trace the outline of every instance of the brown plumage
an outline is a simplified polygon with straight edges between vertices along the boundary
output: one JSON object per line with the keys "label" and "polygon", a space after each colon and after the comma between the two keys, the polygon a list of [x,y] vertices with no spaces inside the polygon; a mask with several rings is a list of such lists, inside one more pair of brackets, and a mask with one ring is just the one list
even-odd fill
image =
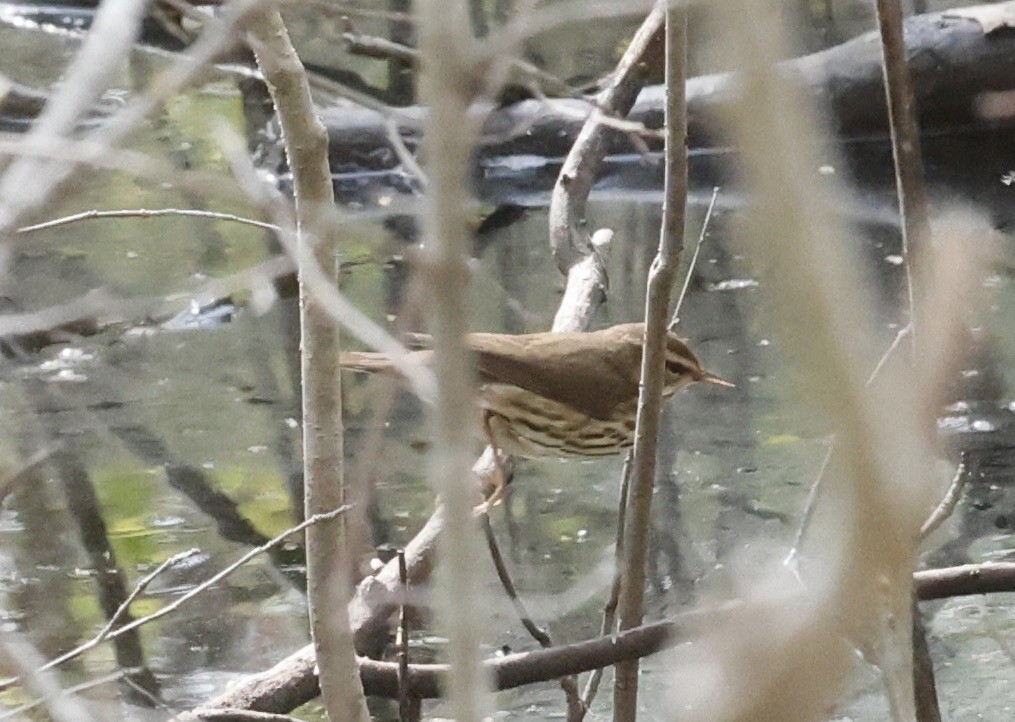
{"label": "brown plumage", "polygon": [[[529,458],[587,457],[616,454],[633,444],[643,337],[643,323],[630,323],[588,333],[538,333],[518,335],[478,333],[468,335],[467,344],[475,356],[480,386],[480,403],[483,426],[491,445],[509,454]],[[696,356],[678,336],[668,332],[663,396],[670,397],[686,385],[700,381],[726,386],[733,385],[704,370]],[[354,352],[341,355],[342,367],[371,372],[392,370],[391,362],[381,353]],[[433,351],[414,351],[410,358],[421,364],[429,364]]]}

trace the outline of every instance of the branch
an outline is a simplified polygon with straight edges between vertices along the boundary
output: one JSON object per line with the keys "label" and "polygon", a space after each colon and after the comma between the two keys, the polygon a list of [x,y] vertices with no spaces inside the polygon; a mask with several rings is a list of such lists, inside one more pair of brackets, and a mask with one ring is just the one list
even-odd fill
{"label": "branch", "polygon": [[164,208],[166,209],[123,209],[102,211],[98,210],[91,210],[19,228],[16,233],[23,234],[67,225],[77,222],[87,220],[115,218],[149,218],[169,216],[186,216],[229,221],[277,232],[282,231],[279,227],[273,224],[228,213],[190,209]]}
{"label": "branch", "polygon": [[433,367],[437,382],[437,396],[431,415],[433,439],[429,479],[445,506],[444,527],[440,542],[441,574],[435,591],[436,615],[448,640],[447,651],[452,671],[445,691],[451,716],[460,722],[479,722],[489,709],[488,680],[478,663],[487,620],[478,556],[474,551],[481,543],[473,511],[476,485],[471,475],[476,383],[472,359],[464,345],[470,317],[466,296],[469,276],[468,263],[472,243],[464,213],[470,202],[471,158],[484,115],[475,102],[487,82],[485,58],[471,32],[466,0],[421,0],[417,3],[421,66],[419,89],[421,100],[430,107],[425,126],[423,143],[429,177],[420,269],[428,292],[430,325],[434,341]]}
{"label": "branch", "polygon": [[[313,646],[306,645],[264,672],[246,679],[207,703],[208,707],[288,712],[319,695]],[[398,610],[401,586],[397,560],[391,560],[378,573],[364,579],[358,586],[349,605],[349,614],[357,651],[361,654],[380,651],[377,641],[387,629],[388,618]],[[605,255],[608,250],[608,237],[604,235],[596,253],[578,261],[587,264],[584,269],[568,275],[568,288],[554,324],[554,331],[575,331],[587,328],[606,287]],[[441,505],[405,548],[406,578],[411,586],[420,587],[430,578],[436,562],[437,540],[444,527],[445,510]],[[473,473],[481,478],[492,469],[492,456],[483,456],[473,468]],[[569,290],[573,284],[577,284],[595,299]],[[185,715],[180,719],[195,719]]]}
{"label": "branch", "polygon": [[591,237],[589,250],[584,256],[580,256],[566,272],[567,280],[563,297],[552,325],[553,331],[585,330],[596,308],[605,301],[608,283],[606,273],[605,262],[614,234],[610,229],[600,229]]}
{"label": "branch", "polygon": [[[547,631],[539,628],[534,621],[524,602],[519,595],[505,563],[494,533],[488,514],[482,514],[481,524],[497,575],[522,624],[532,637],[543,649],[552,648],[554,644]],[[567,718],[569,722],[581,722],[587,709],[583,703],[577,687],[577,680],[574,675],[560,678],[559,683],[565,694],[567,705]]]}
{"label": "branch", "polygon": [[[281,661],[272,668],[235,685],[228,691],[208,702],[206,706],[218,708],[290,711],[319,695],[312,644],[307,645]],[[378,572],[360,582],[349,604],[349,614],[357,651],[361,654],[380,652],[378,641],[386,631],[389,617],[398,610],[401,586],[397,560],[391,560]],[[595,251],[578,257],[572,273],[568,273],[567,286],[553,326],[554,332],[586,330],[603,297],[607,285],[605,262],[611,234],[604,232],[594,246]],[[445,510],[441,505],[405,547],[406,578],[411,586],[420,587],[429,580],[436,562],[437,541],[445,522]],[[472,473],[482,478],[492,470],[492,455],[486,455],[474,464]]]}
{"label": "branch", "polygon": [[[672,620],[650,624],[619,634],[606,634],[598,638],[565,646],[499,657],[483,662],[493,677],[495,689],[502,690],[601,668],[625,659],[641,658],[683,641],[682,632],[706,628],[717,629],[739,608],[736,602],[712,609],[689,612]],[[233,687],[229,693],[207,703],[208,708],[288,712],[314,699],[319,693],[312,646],[308,645],[265,672],[252,676]],[[913,577],[918,600],[927,601],[957,596],[1015,591],[1015,563],[987,563],[916,572]],[[398,664],[381,662],[359,657],[358,662],[365,692],[371,696],[398,699]],[[448,673],[448,665],[418,665],[408,665],[409,693],[420,698],[439,697],[442,676]],[[180,722],[200,719],[201,707],[175,718]]]}
{"label": "branch", "polygon": [[[90,164],[89,156],[100,156],[136,128],[166,100],[198,78],[200,71],[234,40],[236,27],[262,0],[237,0],[228,5],[221,15],[208,22],[200,37],[182,57],[157,76],[143,93],[132,100],[107,122],[86,135],[81,147],[90,149],[73,163]],[[119,62],[112,62],[105,48],[99,48],[99,57],[87,56],[88,46],[110,43],[109,47],[130,49],[131,21],[136,17],[139,22],[144,3],[122,0],[117,3],[103,3],[86,46],[73,66],[85,68],[85,78],[64,80],[61,93],[47,104],[47,111],[25,141],[47,144],[66,135],[80,111],[80,100],[74,100],[61,107],[65,93],[70,100],[78,79],[91,84],[90,93],[102,92],[100,77],[119,69]],[[34,158],[21,158],[11,165],[0,180],[0,232],[10,232],[25,215],[44,205],[77,167],[60,159],[48,163]],[[51,110],[53,121],[43,120],[48,117]]]}
{"label": "branch", "polygon": [[945,568],[919,571],[914,574],[914,579],[917,597],[921,601],[928,601],[968,595],[995,593],[1009,593],[1015,591],[1015,563],[988,562],[981,564],[970,564]]}
{"label": "branch", "polygon": [[[344,506],[332,511],[309,518],[300,524],[285,531],[264,544],[249,551],[233,563],[203,582],[197,585],[171,603],[147,616],[139,618],[125,625],[110,631],[103,630],[99,636],[40,666],[34,673],[38,675],[79,656],[103,641],[114,639],[141,626],[170,614],[186,603],[225,578],[252,559],[284,542],[292,535],[320,522],[330,520],[346,512],[348,507]],[[0,684],[0,689],[5,689],[19,680],[11,677]]]}
{"label": "branch", "polygon": [[582,128],[563,165],[551,195],[548,217],[551,248],[560,270],[566,273],[574,264],[588,253],[588,243],[580,236],[578,225],[584,218],[587,199],[602,161],[608,149],[607,135],[600,119],[607,115],[625,116],[633,105],[644,79],[645,69],[643,58],[661,41],[664,16],[664,3],[658,3],[636,33],[608,85],[596,96],[594,109]]}
{"label": "branch", "polygon": [[[140,0],[110,0],[98,6],[88,36],[70,66],[68,75],[45,105],[42,113],[26,136],[25,142],[58,139],[71,133],[82,116],[87,112],[116,76],[122,64],[131,51],[141,25],[147,3]],[[46,196],[38,199],[33,192],[54,174],[60,174],[65,166],[56,161],[45,163],[29,158],[20,158],[9,167],[0,179],[0,231],[10,231],[22,215],[45,202]]]}
{"label": "branch", "polygon": [[[685,91],[687,20],[686,8],[666,4],[666,157],[663,216],[658,251],[650,271],[646,296],[644,348],[642,353],[635,439],[623,535],[620,596],[618,602],[619,627],[622,632],[642,624],[647,551],[656,468],[657,449],[664,384],[670,297],[683,246],[687,189],[687,127]],[[615,672],[614,722],[634,722],[637,715],[638,663],[634,661],[618,665]]]}
{"label": "branch", "polygon": [[[277,10],[269,9],[254,14],[248,23],[249,41],[274,102],[293,179],[297,232],[297,259],[300,288],[301,366],[305,513],[308,517],[342,505],[349,496],[344,482],[342,398],[338,360],[340,353],[339,328],[317,297],[307,290],[306,268],[338,269],[336,238],[327,216],[335,202],[328,159],[328,135],[313,106],[307,77]],[[353,638],[348,619],[349,585],[348,581],[349,549],[345,519],[335,518],[331,522],[306,529],[308,608],[325,706],[331,722],[369,720],[356,668]]]}
{"label": "branch", "polygon": [[917,322],[921,311],[916,300],[928,291],[921,279],[920,268],[925,265],[924,259],[914,259],[914,249],[918,255],[929,253],[931,240],[921,149],[920,134],[916,113],[915,99],[907,65],[903,29],[903,16],[900,0],[877,0],[876,5],[882,48],[882,61],[900,213],[902,221],[902,245],[911,325],[914,329],[912,340],[914,352],[917,347],[918,330],[922,324]]}

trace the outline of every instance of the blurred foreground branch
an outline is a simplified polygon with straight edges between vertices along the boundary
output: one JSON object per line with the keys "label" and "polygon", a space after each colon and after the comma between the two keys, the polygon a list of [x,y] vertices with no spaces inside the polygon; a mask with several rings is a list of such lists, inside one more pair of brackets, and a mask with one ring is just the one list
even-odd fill
{"label": "blurred foreground branch", "polygon": [[424,238],[419,268],[425,284],[430,328],[434,342],[433,367],[437,382],[436,397],[430,415],[433,433],[428,479],[444,505],[444,528],[439,541],[439,573],[435,590],[435,612],[443,634],[447,637],[447,653],[452,671],[445,691],[451,714],[459,722],[479,722],[489,711],[489,682],[479,664],[487,613],[476,550],[483,547],[472,509],[477,501],[475,480],[471,473],[476,413],[476,376],[471,356],[464,345],[470,316],[467,300],[471,238],[465,214],[470,202],[471,157],[485,114],[480,103],[489,78],[486,52],[472,34],[467,0],[421,0],[417,5],[422,73],[419,79],[420,98],[429,105],[423,142],[428,178],[423,224]]}

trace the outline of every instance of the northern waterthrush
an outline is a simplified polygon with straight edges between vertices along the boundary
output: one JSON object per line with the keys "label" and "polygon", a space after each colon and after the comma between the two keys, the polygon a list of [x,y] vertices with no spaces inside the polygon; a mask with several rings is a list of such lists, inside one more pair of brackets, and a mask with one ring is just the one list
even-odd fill
{"label": "northern waterthrush", "polygon": [[[469,333],[466,342],[474,357],[480,384],[479,395],[483,429],[494,450],[524,458],[536,459],[611,456],[633,446],[644,330],[641,322],[613,326],[596,332],[511,334]],[[663,395],[668,398],[685,386],[701,381],[722,386],[734,385],[705,370],[685,342],[672,332],[667,332]],[[352,351],[341,356],[341,366],[360,371],[388,371],[394,368],[384,354]],[[433,351],[424,349],[410,354],[415,363],[429,364]],[[494,480],[497,496],[504,480]]]}

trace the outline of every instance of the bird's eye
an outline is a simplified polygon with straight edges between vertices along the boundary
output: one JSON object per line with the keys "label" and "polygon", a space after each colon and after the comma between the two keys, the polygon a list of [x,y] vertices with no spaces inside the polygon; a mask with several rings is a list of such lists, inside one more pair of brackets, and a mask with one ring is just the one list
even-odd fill
{"label": "bird's eye", "polygon": [[683,373],[686,367],[682,361],[678,359],[668,359],[665,363],[665,368],[668,373],[676,375]]}

